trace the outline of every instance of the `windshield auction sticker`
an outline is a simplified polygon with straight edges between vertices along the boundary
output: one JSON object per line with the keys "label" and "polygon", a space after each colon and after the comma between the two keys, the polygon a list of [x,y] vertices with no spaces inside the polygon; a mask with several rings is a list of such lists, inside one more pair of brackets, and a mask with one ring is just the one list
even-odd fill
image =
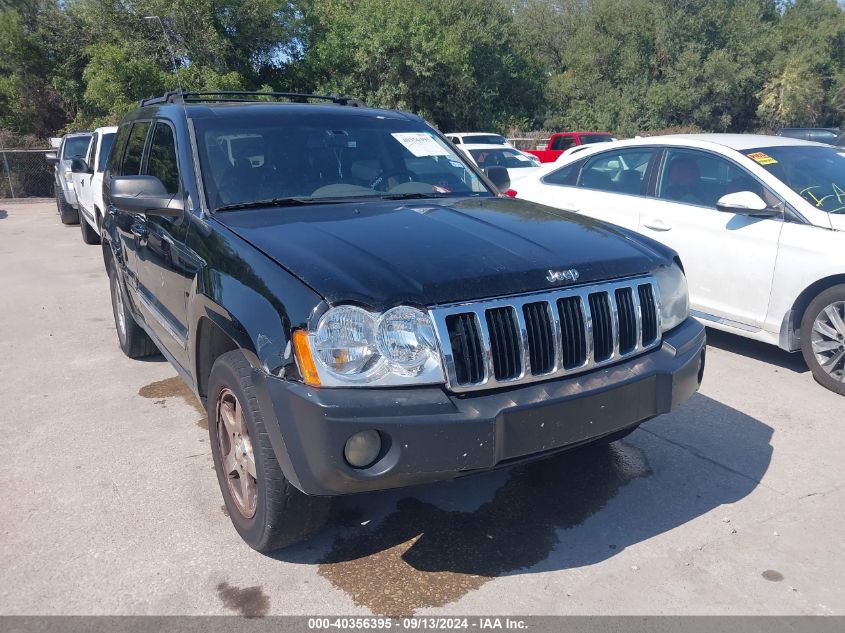
{"label": "windshield auction sticker", "polygon": [[406,133],[392,133],[392,136],[416,157],[445,156],[450,155],[450,151],[439,144],[433,136],[424,132],[410,132]]}
{"label": "windshield auction sticker", "polygon": [[753,152],[746,156],[761,165],[768,165],[777,164],[778,161],[763,152]]}

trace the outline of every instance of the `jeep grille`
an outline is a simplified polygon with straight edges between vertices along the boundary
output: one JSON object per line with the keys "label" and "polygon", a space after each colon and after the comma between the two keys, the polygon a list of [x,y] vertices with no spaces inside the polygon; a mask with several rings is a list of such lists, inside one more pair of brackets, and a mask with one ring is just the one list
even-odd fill
{"label": "jeep grille", "polygon": [[526,295],[437,307],[430,310],[441,348],[450,390],[460,392],[509,386],[575,374],[611,364],[657,347],[661,341],[659,297],[654,279],[650,276]]}

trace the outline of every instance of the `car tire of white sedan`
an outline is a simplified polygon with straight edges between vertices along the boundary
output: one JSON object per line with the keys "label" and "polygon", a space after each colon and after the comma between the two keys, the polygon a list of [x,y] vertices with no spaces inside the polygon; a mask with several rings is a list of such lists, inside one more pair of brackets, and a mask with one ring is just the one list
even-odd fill
{"label": "car tire of white sedan", "polygon": [[327,520],[330,508],[330,498],[305,495],[288,481],[282,471],[269,440],[252,378],[253,369],[241,352],[237,350],[223,354],[215,361],[210,374],[207,402],[208,426],[215,469],[228,514],[236,530],[249,546],[260,552],[268,552],[301,542],[321,529]]}
{"label": "car tire of white sedan", "polygon": [[801,345],[803,356],[814,377],[818,383],[836,393],[845,396],[845,283],[827,289],[819,294],[809,305],[805,311],[801,325]]}

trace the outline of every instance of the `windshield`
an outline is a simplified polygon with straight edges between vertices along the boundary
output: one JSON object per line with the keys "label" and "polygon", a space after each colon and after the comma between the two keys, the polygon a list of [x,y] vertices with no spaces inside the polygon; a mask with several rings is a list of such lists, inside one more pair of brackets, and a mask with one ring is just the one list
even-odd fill
{"label": "windshield", "polygon": [[66,139],[64,145],[62,159],[68,159],[76,157],[86,157],[88,147],[91,136],[85,135],[87,136],[79,136],[71,137]]}
{"label": "windshield", "polygon": [[743,151],[745,155],[756,162],[800,195],[817,209],[831,213],[845,213],[845,152],[834,147],[808,146],[796,146],[768,147]]}
{"label": "windshield", "polygon": [[467,144],[483,144],[506,145],[507,141],[503,136],[492,134],[473,134],[471,135],[464,135],[463,142]]}
{"label": "windshield", "polygon": [[115,133],[106,133],[102,135],[100,151],[98,158],[97,171],[99,172],[103,172],[115,137]]}
{"label": "windshield", "polygon": [[206,194],[211,208],[282,199],[340,199],[407,195],[420,197],[493,195],[461,158],[424,123],[386,115],[363,115],[346,110],[306,112],[291,108],[288,112],[219,114],[213,117],[194,119],[198,150]]}
{"label": "windshield", "polygon": [[611,135],[595,134],[589,135],[580,135],[581,144],[588,144],[608,142],[612,142],[615,138]]}
{"label": "windshield", "polygon": [[476,149],[468,150],[476,162],[481,168],[485,168],[493,166],[499,166],[509,168],[520,168],[535,167],[539,166],[539,161],[523,154],[517,150],[513,149],[505,149],[492,148],[490,149]]}

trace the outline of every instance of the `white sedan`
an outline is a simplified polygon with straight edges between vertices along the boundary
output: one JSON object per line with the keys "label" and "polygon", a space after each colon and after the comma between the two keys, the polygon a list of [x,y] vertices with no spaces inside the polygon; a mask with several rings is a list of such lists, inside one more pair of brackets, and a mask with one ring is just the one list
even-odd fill
{"label": "white sedan", "polygon": [[678,252],[687,276],[693,314],[709,326],[779,346],[788,351],[800,350],[818,383],[845,396],[845,153],[836,147],[783,137],[751,135],[703,134],[640,138],[594,146],[563,161],[550,164],[512,185],[516,197],[604,220],[661,241]]}
{"label": "white sedan", "polygon": [[506,167],[512,184],[517,181],[541,169],[541,163],[536,157],[511,147],[491,144],[463,144],[457,146],[467,158],[483,169],[495,166]]}

